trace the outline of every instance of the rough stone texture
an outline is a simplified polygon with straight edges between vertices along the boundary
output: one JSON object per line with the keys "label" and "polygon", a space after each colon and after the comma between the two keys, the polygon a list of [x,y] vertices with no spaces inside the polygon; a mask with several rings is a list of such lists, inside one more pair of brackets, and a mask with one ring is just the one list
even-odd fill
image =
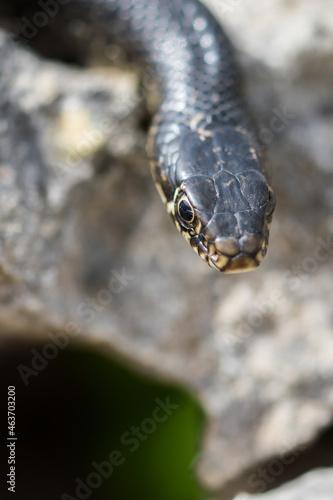
{"label": "rough stone texture", "polygon": [[314,500],[332,500],[333,482],[333,469],[318,469],[311,472],[294,481],[282,486],[273,492],[268,492],[262,495],[255,495],[241,494],[236,496],[234,500]]}
{"label": "rough stone texture", "polygon": [[[82,333],[77,339],[96,342],[120,352],[152,372],[157,372],[184,382],[199,395],[209,417],[197,470],[204,484],[218,489],[260,462],[310,443],[333,418],[332,284],[333,228],[333,96],[333,15],[330,0],[263,1],[222,1],[214,3],[239,51],[239,59],[245,75],[248,100],[260,125],[259,140],[267,151],[278,203],[272,227],[269,252],[260,269],[247,275],[223,276],[208,267],[191,251],[170,222],[152,183],[145,155],[144,107],[138,81],[132,73],[106,68],[79,69],[42,60],[1,33],[0,116],[0,271],[0,331],[7,335],[47,335],[50,330],[62,331],[76,325]],[[130,276],[121,286],[118,275],[124,272]]]}

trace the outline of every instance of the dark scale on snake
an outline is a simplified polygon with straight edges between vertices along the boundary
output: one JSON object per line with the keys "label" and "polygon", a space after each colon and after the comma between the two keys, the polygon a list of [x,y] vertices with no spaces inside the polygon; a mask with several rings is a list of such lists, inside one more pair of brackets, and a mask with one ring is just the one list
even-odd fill
{"label": "dark scale on snake", "polygon": [[147,149],[156,186],[176,226],[198,255],[212,267],[226,273],[242,272],[254,269],[260,264],[267,251],[269,229],[275,204],[273,193],[267,182],[262,160],[256,148],[255,132],[240,93],[238,73],[231,46],[221,26],[207,8],[197,0],[69,0],[62,8],[75,19],[80,19],[105,36],[106,42],[115,41],[134,53],[145,64],[153,68],[161,85],[162,100],[150,130]]}

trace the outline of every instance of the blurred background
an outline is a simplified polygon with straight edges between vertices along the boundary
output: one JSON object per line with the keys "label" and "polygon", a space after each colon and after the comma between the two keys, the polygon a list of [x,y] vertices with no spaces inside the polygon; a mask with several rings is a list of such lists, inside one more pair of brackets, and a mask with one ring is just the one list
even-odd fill
{"label": "blurred background", "polygon": [[333,13],[329,0],[259,1],[207,0],[232,39],[244,80],[244,94],[258,126],[258,145],[266,153],[277,201],[268,253],[260,268],[251,274],[224,276],[209,268],[194,254],[172,225],[152,182],[145,152],[146,134],[159,96],[153,68],[139,68],[124,51],[77,18],[70,19],[67,6],[58,2],[53,15],[48,2],[2,1],[0,5],[0,301],[2,437],[4,456],[2,484],[7,473],[7,386],[16,386],[17,478],[16,498],[55,499],[92,498],[98,500],[144,498],[184,500],[221,499],[329,499],[333,486],[333,346],[333,267]]}

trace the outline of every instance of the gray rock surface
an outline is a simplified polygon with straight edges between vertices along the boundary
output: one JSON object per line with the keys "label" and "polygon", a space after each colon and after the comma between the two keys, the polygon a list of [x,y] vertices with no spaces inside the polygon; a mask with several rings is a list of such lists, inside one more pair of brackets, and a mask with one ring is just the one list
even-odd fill
{"label": "gray rock surface", "polygon": [[[145,369],[181,381],[198,394],[209,417],[197,469],[203,483],[217,490],[260,462],[307,445],[332,421],[333,407],[332,288],[333,270],[333,105],[332,94],[333,76],[332,49],[333,17],[330,0],[304,0],[264,2],[222,0],[214,4],[239,52],[239,59],[245,75],[247,99],[259,123],[259,139],[268,156],[278,201],[268,254],[260,268],[251,274],[224,276],[209,268],[189,249],[168,218],[151,179],[145,154],[144,107],[141,84],[134,73],[96,66],[80,69],[41,59],[3,33],[0,37],[1,68],[0,81],[0,298],[0,330],[3,335],[39,335],[49,341],[50,332],[67,332],[72,342],[87,341],[121,353]],[[145,86],[151,86],[150,72],[146,69]]]}
{"label": "gray rock surface", "polygon": [[317,469],[292,482],[286,484],[274,491],[259,495],[238,494],[234,500],[301,500],[332,500],[333,484],[333,469]]}

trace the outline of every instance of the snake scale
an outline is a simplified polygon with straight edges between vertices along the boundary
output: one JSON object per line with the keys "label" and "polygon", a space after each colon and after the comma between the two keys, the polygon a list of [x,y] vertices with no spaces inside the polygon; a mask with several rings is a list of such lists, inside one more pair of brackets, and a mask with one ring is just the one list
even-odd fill
{"label": "snake scale", "polygon": [[82,21],[105,36],[106,40],[118,43],[134,54],[153,70],[161,87],[161,103],[150,130],[147,148],[154,180],[163,201],[176,226],[198,255],[212,267],[226,273],[241,272],[255,269],[262,261],[267,251],[269,229],[276,200],[266,178],[264,165],[255,141],[255,131],[240,92],[240,80],[231,45],[223,29],[209,10],[198,0],[58,0],[69,15]]}

